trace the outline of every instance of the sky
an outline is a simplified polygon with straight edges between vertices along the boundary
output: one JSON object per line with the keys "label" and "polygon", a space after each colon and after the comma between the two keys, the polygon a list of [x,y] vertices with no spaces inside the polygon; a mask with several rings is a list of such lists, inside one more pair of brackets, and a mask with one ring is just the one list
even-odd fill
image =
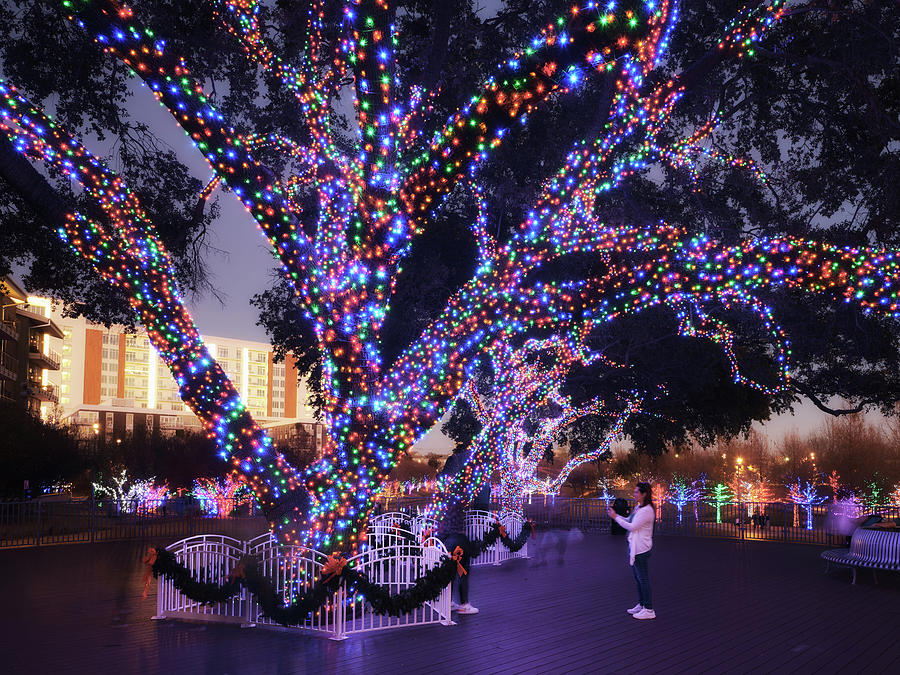
{"label": "sky", "polygon": [[[276,265],[263,234],[234,195],[217,190],[215,194],[222,213],[210,229],[209,242],[211,246],[206,262],[212,282],[223,302],[213,297],[186,298],[186,304],[201,334],[268,342],[264,329],[256,325],[257,312],[249,303],[251,296],[270,287]],[[168,113],[157,103],[144,85],[135,87],[135,100],[129,107],[135,115],[159,132],[162,141],[168,144],[199,178],[211,177],[211,172],[200,154]],[[781,415],[758,428],[774,441],[793,431],[805,434],[822,425],[828,417],[809,402],[798,406],[794,415]],[[435,428],[417,444],[416,449],[422,452],[447,452],[453,444]],[[495,12],[496,0],[486,0],[485,15]],[[874,414],[871,419],[876,422],[880,417]]]}

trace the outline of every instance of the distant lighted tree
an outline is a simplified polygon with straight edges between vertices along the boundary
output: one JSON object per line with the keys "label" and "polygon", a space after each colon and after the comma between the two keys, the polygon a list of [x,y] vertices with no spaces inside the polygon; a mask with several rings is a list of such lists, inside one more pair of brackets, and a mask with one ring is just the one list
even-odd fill
{"label": "distant lighted tree", "polygon": [[810,482],[802,481],[798,478],[795,482],[786,486],[789,490],[789,498],[795,503],[795,516],[794,527],[798,526],[796,510],[797,506],[803,506],[807,512],[806,530],[813,530],[813,506],[820,504],[825,501],[825,497],[818,495],[815,485]]}
{"label": "distant lighted tree", "polygon": [[865,504],[852,492],[850,492],[832,504],[832,514],[837,517],[841,518],[856,519],[865,511]]}
{"label": "distant lighted tree", "polygon": [[100,497],[106,497],[115,502],[121,511],[127,513],[145,512],[149,510],[154,511],[161,507],[167,498],[169,489],[167,484],[157,485],[154,477],[147,479],[134,479],[128,476],[127,469],[123,468],[119,474],[111,477],[109,483],[93,483],[94,495]]}
{"label": "distant lighted tree", "polygon": [[665,484],[660,481],[652,481],[651,488],[652,499],[656,506],[656,519],[661,521],[663,505],[669,500],[669,493]]}
{"label": "distant lighted tree", "polygon": [[711,496],[716,508],[716,523],[721,523],[721,509],[722,505],[731,502],[732,496],[728,486],[722,483],[718,483],[711,489]]}
{"label": "distant lighted tree", "polygon": [[898,483],[893,489],[888,498],[888,503],[893,506],[900,507],[900,483]]}
{"label": "distant lighted tree", "polygon": [[253,501],[253,495],[245,481],[239,477],[229,473],[223,479],[203,478],[196,479],[193,488],[193,494],[200,502],[202,511],[209,516],[223,518],[228,517],[233,510],[241,506],[250,506]]}
{"label": "distant lighted tree", "polygon": [[761,479],[757,478],[758,479],[746,481],[748,499],[747,510],[748,516],[752,516],[754,510],[758,508],[761,515],[766,512],[767,505],[773,498],[773,492],[769,484]]}
{"label": "distant lighted tree", "polygon": [[683,507],[688,503],[696,500],[701,492],[692,484],[688,484],[683,478],[675,476],[668,490],[668,500],[676,506],[677,512],[677,522],[681,524],[683,517]]}
{"label": "distant lighted tree", "polygon": [[838,502],[842,487],[840,481],[840,476],[837,470],[832,470],[828,477],[827,476],[828,483],[832,491],[832,498],[834,502]]}
{"label": "distant lighted tree", "polygon": [[746,504],[751,501],[753,492],[752,483],[740,471],[736,471],[727,483],[729,490],[731,494],[732,502],[736,504]]}
{"label": "distant lighted tree", "polygon": [[865,505],[871,509],[875,509],[882,505],[885,499],[885,490],[878,479],[877,472],[875,476],[867,482],[862,495]]}

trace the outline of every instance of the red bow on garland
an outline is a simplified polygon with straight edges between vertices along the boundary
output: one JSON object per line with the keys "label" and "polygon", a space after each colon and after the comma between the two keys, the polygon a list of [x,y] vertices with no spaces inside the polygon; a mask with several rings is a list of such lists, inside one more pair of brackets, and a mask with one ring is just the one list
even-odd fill
{"label": "red bow on garland", "polygon": [[467,573],[461,562],[463,555],[463,549],[458,545],[454,550],[452,554],[452,559],[457,562],[457,566],[458,576],[466,575]]}
{"label": "red bow on garland", "polygon": [[332,553],[322,568],[322,572],[326,575],[324,579],[325,582],[329,581],[332,577],[341,575],[347,562],[339,553]]}

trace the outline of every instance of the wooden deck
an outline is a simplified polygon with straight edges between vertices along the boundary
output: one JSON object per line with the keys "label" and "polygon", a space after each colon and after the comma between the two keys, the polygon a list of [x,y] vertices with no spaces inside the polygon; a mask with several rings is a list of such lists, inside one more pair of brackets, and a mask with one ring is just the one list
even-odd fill
{"label": "wooden deck", "polygon": [[460,617],[455,627],[430,626],[356,636],[342,642],[269,630],[149,619],[155,608],[155,583],[146,602],[140,600],[141,553],[149,543],[125,542],[0,551],[0,596],[3,606],[0,628],[0,671],[11,673],[314,673],[439,673],[728,672],[900,672],[900,644],[896,639],[900,607],[900,575],[881,574],[878,587],[864,571],[857,586],[850,585],[845,571],[824,576],[818,547],[677,537],[657,537],[650,566],[657,620],[636,622],[624,610],[635,603],[635,592],[622,538],[596,533],[539,532],[531,559],[473,571],[471,596],[481,614]]}

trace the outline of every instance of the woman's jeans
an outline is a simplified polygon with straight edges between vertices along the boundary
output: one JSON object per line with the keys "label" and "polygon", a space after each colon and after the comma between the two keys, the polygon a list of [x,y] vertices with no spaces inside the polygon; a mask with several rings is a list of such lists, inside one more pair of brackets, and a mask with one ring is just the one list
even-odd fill
{"label": "woman's jeans", "polygon": [[468,537],[464,534],[449,534],[442,540],[451,556],[458,545],[463,551],[461,562],[463,568],[467,573],[463,575],[454,577],[453,584],[457,587],[460,604],[468,604],[469,586],[470,560],[469,550],[471,545]]}
{"label": "woman's jeans", "polygon": [[646,609],[652,609],[652,602],[651,587],[649,577],[648,563],[651,552],[647,552],[635,555],[634,565],[632,566],[634,577],[636,582],[639,600],[639,604]]}

